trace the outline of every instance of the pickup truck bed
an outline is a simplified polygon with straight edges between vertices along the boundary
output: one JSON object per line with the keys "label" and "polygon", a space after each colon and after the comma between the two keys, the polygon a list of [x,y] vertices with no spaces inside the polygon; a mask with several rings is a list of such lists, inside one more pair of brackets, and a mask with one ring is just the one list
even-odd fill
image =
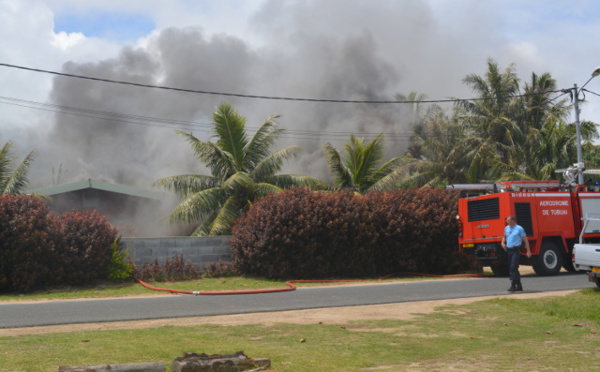
{"label": "pickup truck bed", "polygon": [[595,282],[598,288],[600,288],[600,244],[579,243],[574,245],[573,252],[573,263],[576,270],[584,271],[588,271],[588,277],[590,282]]}

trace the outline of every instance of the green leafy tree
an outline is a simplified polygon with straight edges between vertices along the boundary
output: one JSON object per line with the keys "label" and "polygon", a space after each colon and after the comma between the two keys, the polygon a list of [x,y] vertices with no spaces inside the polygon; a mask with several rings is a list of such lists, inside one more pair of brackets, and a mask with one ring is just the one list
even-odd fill
{"label": "green leafy tree", "polygon": [[396,157],[384,163],[384,138],[383,134],[380,134],[374,139],[366,144],[363,139],[356,138],[351,134],[350,141],[345,144],[345,156],[331,145],[328,143],[324,145],[324,149],[334,189],[349,189],[361,194],[371,190],[383,190],[395,187],[400,177],[399,167],[404,163],[404,157]]}
{"label": "green leafy tree", "polygon": [[278,129],[275,120],[278,116],[270,116],[251,138],[246,131],[246,118],[240,114],[229,103],[221,103],[212,117],[215,141],[202,141],[191,134],[180,131],[175,132],[186,138],[193,150],[197,159],[211,170],[211,175],[188,174],[168,177],[157,180],[154,185],[173,192],[184,199],[171,212],[170,219],[172,223],[199,223],[191,235],[227,235],[235,222],[251,205],[254,201],[273,192],[278,192],[289,187],[306,186],[313,188],[326,188],[325,182],[314,178],[301,175],[278,175],[284,161],[298,155],[302,149],[298,146],[289,146],[274,152],[270,151],[282,129]]}
{"label": "green leafy tree", "polygon": [[[481,76],[474,74],[467,75],[463,81],[477,94],[476,99],[457,103],[451,118],[436,114],[433,121],[427,116],[413,127],[413,137],[408,153],[412,157],[406,182],[421,185],[441,184],[465,181],[471,183],[519,179],[556,179],[555,169],[567,167],[576,161],[576,132],[574,126],[566,121],[572,108],[556,87],[556,81],[547,73],[539,75],[532,72],[530,81],[526,82],[521,94],[520,81],[512,64],[503,70],[490,58],[485,75]],[[581,132],[585,147],[599,135],[594,123],[581,122]]]}
{"label": "green leafy tree", "polygon": [[411,153],[412,157],[402,168],[406,175],[402,180],[402,184],[408,186],[438,186],[450,183],[463,183],[470,182],[469,175],[466,171],[469,167],[470,161],[467,148],[456,144],[463,144],[466,135],[464,126],[455,117],[448,117],[440,107],[436,106],[423,120],[422,124],[416,128],[412,138]]}
{"label": "green leafy tree", "polygon": [[25,191],[28,185],[28,181],[27,174],[29,166],[37,154],[36,151],[31,151],[19,164],[17,158],[13,156],[12,151],[13,143],[9,140],[2,148],[0,151],[0,191],[2,195],[11,194],[19,194]]}
{"label": "green leafy tree", "polygon": [[461,111],[462,121],[470,128],[470,134],[467,138],[465,143],[471,150],[471,164],[468,171],[472,178],[481,179],[492,179],[496,178],[510,167],[514,147],[523,136],[522,129],[518,119],[523,110],[522,101],[516,98],[520,94],[519,85],[519,80],[512,64],[502,71],[496,62],[490,59],[487,64],[488,68],[484,76],[469,74],[463,80],[477,95],[479,99],[472,101],[460,101],[457,106]]}

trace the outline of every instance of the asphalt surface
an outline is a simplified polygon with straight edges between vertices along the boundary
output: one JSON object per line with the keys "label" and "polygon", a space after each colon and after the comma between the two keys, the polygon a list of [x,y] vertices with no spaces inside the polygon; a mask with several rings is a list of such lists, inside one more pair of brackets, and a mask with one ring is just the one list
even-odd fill
{"label": "asphalt surface", "polygon": [[[381,304],[436,300],[485,296],[506,295],[509,284],[508,278],[497,278],[476,278],[407,282],[401,282],[390,284],[305,288],[287,292],[237,295],[171,295],[155,297],[36,302],[22,303],[0,303],[0,328],[13,328],[67,324],[121,321],[250,313]],[[543,292],[590,288],[595,288],[595,284],[589,282],[583,273],[561,273],[557,276],[547,277],[528,275],[522,277],[525,293]]]}

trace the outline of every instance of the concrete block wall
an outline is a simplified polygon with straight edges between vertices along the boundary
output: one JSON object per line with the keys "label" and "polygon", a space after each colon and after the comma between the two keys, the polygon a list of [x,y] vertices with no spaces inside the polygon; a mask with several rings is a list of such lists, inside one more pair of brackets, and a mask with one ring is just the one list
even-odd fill
{"label": "concrete block wall", "polygon": [[137,238],[125,237],[121,239],[124,248],[135,265],[141,265],[145,263],[151,263],[157,260],[161,265],[167,258],[171,259],[176,254],[183,254],[184,258],[201,267],[206,265],[211,262],[215,262],[219,260],[226,261],[231,261],[231,253],[229,245],[230,236],[200,237],[192,237],[179,236],[175,237]]}

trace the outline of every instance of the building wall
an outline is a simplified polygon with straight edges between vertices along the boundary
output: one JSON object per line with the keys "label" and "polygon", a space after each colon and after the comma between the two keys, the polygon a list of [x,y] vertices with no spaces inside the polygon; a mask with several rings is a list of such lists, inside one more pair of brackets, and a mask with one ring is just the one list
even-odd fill
{"label": "building wall", "polygon": [[219,260],[226,261],[231,261],[231,253],[229,242],[230,236],[198,237],[188,237],[178,236],[176,237],[138,238],[121,238],[123,246],[134,264],[139,265],[146,263],[151,263],[157,260],[159,264],[164,263],[166,257],[170,259],[177,254],[182,254],[185,260],[189,260],[194,264],[202,267],[211,262],[215,262]]}

